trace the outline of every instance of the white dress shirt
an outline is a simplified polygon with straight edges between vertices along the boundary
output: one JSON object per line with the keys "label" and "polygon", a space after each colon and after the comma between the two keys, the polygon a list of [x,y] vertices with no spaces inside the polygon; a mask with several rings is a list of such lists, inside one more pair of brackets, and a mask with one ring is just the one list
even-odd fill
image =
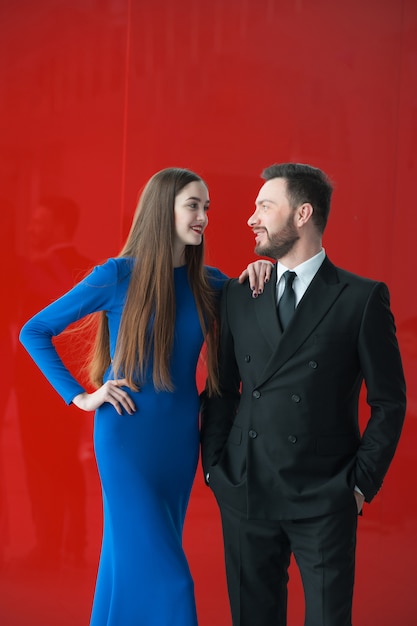
{"label": "white dress shirt", "polygon": [[[291,269],[291,271],[294,271],[297,275],[292,284],[295,295],[295,306],[297,306],[314,277],[324,260],[326,255],[324,247],[317,254],[306,261]],[[277,268],[277,303],[283,294],[285,284],[285,280],[282,275],[290,268],[285,267],[280,261],[278,261]]]}

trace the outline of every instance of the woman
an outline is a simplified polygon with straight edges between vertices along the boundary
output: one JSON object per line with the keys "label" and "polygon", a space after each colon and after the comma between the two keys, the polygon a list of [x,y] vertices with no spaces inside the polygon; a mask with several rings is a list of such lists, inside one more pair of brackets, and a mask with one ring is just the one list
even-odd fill
{"label": "woman", "polygon": [[[198,460],[199,444],[198,414],[199,402],[195,379],[196,366],[204,339],[207,347],[208,388],[217,391],[216,330],[217,300],[226,276],[217,269],[205,267],[203,234],[208,222],[209,195],[207,187],[199,176],[188,170],[169,168],[156,173],[147,184],[141,196],[126,243],[119,255],[100,266],[70,291],[29,320],[21,330],[20,340],[47,378],[68,404],[72,403],[84,411],[95,411],[94,442],[103,495],[104,523],[102,550],[90,626],[195,626],[197,621],[192,578],[182,546],[183,523]],[[70,325],[92,313],[98,313],[100,320],[90,370],[97,391],[90,393],[73,377],[56,352],[52,339]],[[267,264],[259,261],[259,275],[268,274]]]}

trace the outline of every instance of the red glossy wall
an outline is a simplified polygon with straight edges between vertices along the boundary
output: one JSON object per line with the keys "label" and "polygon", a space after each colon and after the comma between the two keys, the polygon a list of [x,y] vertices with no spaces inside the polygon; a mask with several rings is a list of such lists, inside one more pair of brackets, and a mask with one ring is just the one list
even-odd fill
{"label": "red glossy wall", "polygon": [[[172,165],[193,168],[209,182],[212,205],[208,235],[208,262],[235,276],[253,257],[253,238],[246,224],[260,183],[259,172],[272,162],[296,160],[322,167],[336,183],[332,212],[324,243],[329,256],[339,266],[389,283],[410,395],[408,413],[397,455],[383,488],[359,522],[354,626],[416,625],[415,563],[417,558],[416,448],[417,420],[417,305],[413,291],[416,270],[417,4],[414,0],[314,0],[176,0],[0,0],[0,194],[2,298],[1,314],[0,463],[0,623],[5,626],[70,626],[88,624],[101,538],[101,496],[91,445],[92,417],[66,407],[43,382],[15,339],[22,321],[69,286],[74,276],[57,267],[46,282],[33,274],[30,266],[35,243],[46,253],[49,241],[59,241],[59,226],[36,210],[44,195],[64,196],[79,205],[81,215],[71,243],[89,266],[118,252],[142,185],[156,170]],[[230,626],[223,565],[220,526],[216,505],[198,473],[185,528],[185,545],[195,579],[200,626]],[[289,626],[303,624],[303,596],[297,570],[291,569]],[[46,541],[40,559],[35,549],[40,533]],[[81,257],[73,257],[74,268],[83,264]],[[48,562],[49,551],[58,561]]]}

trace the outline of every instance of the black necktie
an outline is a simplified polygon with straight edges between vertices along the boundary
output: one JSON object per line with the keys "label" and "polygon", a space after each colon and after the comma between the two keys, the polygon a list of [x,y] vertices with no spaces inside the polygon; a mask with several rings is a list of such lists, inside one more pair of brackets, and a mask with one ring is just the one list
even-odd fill
{"label": "black necktie", "polygon": [[283,293],[279,301],[278,306],[278,314],[281,324],[282,329],[284,332],[293,315],[295,310],[295,293],[292,286],[293,281],[296,276],[296,273],[288,270],[283,274],[285,281],[285,288]]}

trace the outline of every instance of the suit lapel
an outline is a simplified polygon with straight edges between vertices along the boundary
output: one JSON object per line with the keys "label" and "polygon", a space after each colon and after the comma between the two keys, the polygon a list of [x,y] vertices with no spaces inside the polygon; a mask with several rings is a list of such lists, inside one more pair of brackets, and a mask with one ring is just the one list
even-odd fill
{"label": "suit lapel", "polygon": [[[298,305],[291,321],[284,335],[281,331],[276,311],[275,300],[273,305],[267,300],[259,313],[263,313],[267,306],[272,310],[275,316],[275,322],[271,321],[272,314],[264,318],[261,327],[264,334],[268,331],[264,328],[268,321],[273,324],[274,329],[278,328],[278,333],[274,330],[269,332],[275,336],[275,340],[272,346],[276,346],[258,380],[258,386],[272,376],[299,348],[308,338],[326,314],[345,287],[346,283],[340,282],[336,267],[326,258]],[[275,299],[276,269],[275,267],[274,297]]]}

